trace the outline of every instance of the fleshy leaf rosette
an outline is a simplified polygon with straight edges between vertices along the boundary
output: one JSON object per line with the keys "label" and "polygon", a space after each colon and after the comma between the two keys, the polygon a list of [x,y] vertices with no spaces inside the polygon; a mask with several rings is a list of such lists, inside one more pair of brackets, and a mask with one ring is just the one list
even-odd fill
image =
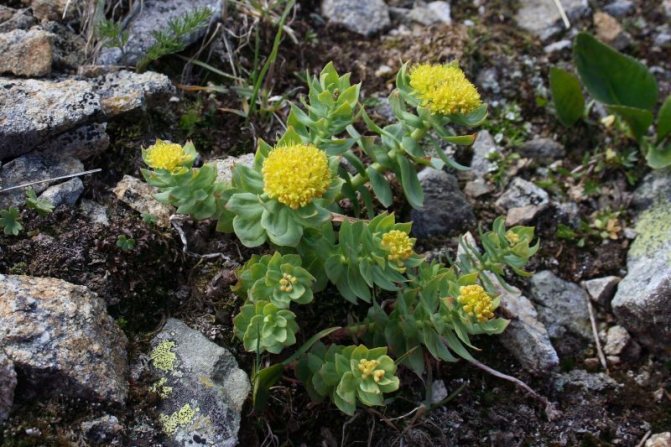
{"label": "fleshy leaf rosette", "polygon": [[234,330],[237,337],[243,341],[244,347],[247,351],[261,353],[265,351],[275,354],[280,353],[284,347],[293,345],[296,341],[295,335],[299,328],[295,320],[295,314],[289,310],[281,309],[266,300],[243,305],[239,313],[234,319]]}

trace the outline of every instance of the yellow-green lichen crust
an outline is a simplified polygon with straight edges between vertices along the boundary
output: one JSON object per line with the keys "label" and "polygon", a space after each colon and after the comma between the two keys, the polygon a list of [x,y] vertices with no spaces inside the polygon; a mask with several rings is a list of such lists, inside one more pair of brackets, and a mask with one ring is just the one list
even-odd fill
{"label": "yellow-green lichen crust", "polygon": [[159,420],[165,433],[172,436],[178,428],[186,426],[190,424],[198,411],[198,407],[194,410],[189,403],[180,408],[180,409],[169,415],[163,414],[159,415]]}
{"label": "yellow-green lichen crust", "polygon": [[174,368],[174,363],[176,359],[176,356],[172,349],[175,345],[174,341],[164,340],[155,347],[150,356],[153,366],[158,369],[165,372],[171,372]]}
{"label": "yellow-green lichen crust", "polygon": [[658,205],[646,211],[641,214],[635,227],[635,229],[638,234],[630,250],[629,255],[634,257],[647,256],[653,256],[655,252],[666,247],[667,253],[671,259],[671,208],[663,205]]}

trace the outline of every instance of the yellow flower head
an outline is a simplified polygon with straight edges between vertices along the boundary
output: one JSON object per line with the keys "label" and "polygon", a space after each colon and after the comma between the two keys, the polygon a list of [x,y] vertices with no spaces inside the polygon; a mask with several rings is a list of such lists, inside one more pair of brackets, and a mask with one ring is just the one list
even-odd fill
{"label": "yellow flower head", "polygon": [[403,262],[412,256],[415,239],[410,238],[407,233],[399,230],[391,230],[383,235],[381,245],[389,253],[387,257],[390,261],[394,261]]}
{"label": "yellow flower head", "polygon": [[297,209],[306,205],[316,198],[322,197],[329,186],[331,181],[331,173],[329,169],[326,153],[312,145],[297,144],[289,146],[279,147],[272,150],[264,162],[262,170],[264,185],[264,190],[267,195],[292,208]]}
{"label": "yellow flower head", "polygon": [[481,323],[486,321],[494,317],[492,299],[480,285],[474,284],[476,285],[460,286],[460,293],[458,300],[462,305],[464,312],[474,317]]}
{"label": "yellow flower head", "polygon": [[[374,371],[380,363],[376,360],[372,360],[360,359],[358,366],[358,368],[361,373],[364,380],[368,378],[372,374],[374,374]],[[377,379],[376,382],[380,380],[381,379]],[[384,370],[383,373],[384,376]]]}
{"label": "yellow flower head", "polygon": [[415,91],[421,100],[423,106],[427,108],[433,113],[445,115],[460,114],[469,114],[481,106],[481,98],[475,86],[468,80],[463,72],[457,65],[419,64],[412,69],[410,75],[410,85]]}
{"label": "yellow flower head", "polygon": [[184,166],[188,162],[192,159],[191,155],[187,153],[181,145],[157,139],[156,143],[146,150],[144,159],[148,166],[154,169],[163,169],[173,173],[180,171]]}
{"label": "yellow flower head", "polygon": [[511,230],[510,230],[506,232],[505,236],[508,242],[512,245],[513,245],[517,244],[520,240],[520,236],[516,233]]}

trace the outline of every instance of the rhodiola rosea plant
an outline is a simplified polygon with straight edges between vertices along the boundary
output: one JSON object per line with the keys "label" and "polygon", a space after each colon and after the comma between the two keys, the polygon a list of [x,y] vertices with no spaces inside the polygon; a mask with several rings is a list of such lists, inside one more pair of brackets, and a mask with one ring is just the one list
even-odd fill
{"label": "rhodiola rosea plant", "polygon": [[[502,218],[496,219],[491,230],[480,233],[481,251],[465,238],[461,238],[461,254],[449,265],[429,260],[415,252],[410,222],[397,222],[393,214],[377,211],[390,206],[394,199],[389,179],[394,177],[401,186],[405,198],[412,207],[422,207],[423,193],[416,173],[424,167],[464,169],[444,153],[440,143],[471,144],[475,135],[456,135],[453,128],[474,128],[486,118],[486,107],[475,88],[456,64],[401,66],[390,100],[396,121],[382,128],[369,117],[359,100],[360,84],[351,84],[349,74],[340,76],[331,63],[317,76],[308,80],[308,94],[302,104],[292,106],[286,131],[274,145],[259,141],[252,167],[235,165],[230,183],[218,182],[215,166],[193,167],[197,152],[192,143],[181,145],[160,140],[142,153],[148,169],[142,171],[147,182],[159,189],[158,199],[197,219],[216,219],[219,231],[234,233],[246,247],[268,246],[270,254],[252,257],[238,270],[238,281],[233,289],[244,301],[234,320],[234,331],[246,350],[257,353],[257,359],[282,353],[303,339],[304,343],[281,362],[254,372],[254,404],[259,409],[267,399],[268,389],[290,368],[315,400],[330,399],[342,412],[353,414],[358,405],[370,406],[383,405],[389,395],[400,387],[398,367],[408,368],[420,376],[425,374],[427,357],[452,363],[459,358],[470,359],[475,335],[501,333],[509,322],[496,316],[498,283],[505,284],[506,269],[523,276],[528,259],[537,251],[532,227],[505,228]],[[349,303],[366,303],[369,311],[356,322],[309,333],[292,309],[310,305],[334,294],[323,292],[328,286]],[[351,338],[359,342],[346,346],[335,341]]]}

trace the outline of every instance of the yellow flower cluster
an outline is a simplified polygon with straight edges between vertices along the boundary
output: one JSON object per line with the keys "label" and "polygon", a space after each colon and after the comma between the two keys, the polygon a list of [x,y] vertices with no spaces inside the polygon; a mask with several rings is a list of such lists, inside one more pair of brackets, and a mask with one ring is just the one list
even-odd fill
{"label": "yellow flower cluster", "polygon": [[424,107],[428,108],[431,112],[444,115],[461,114],[469,114],[482,105],[480,96],[476,88],[466,77],[462,70],[457,65],[419,64],[412,69],[410,75],[410,85],[415,91],[421,100]]}
{"label": "yellow flower cluster", "polygon": [[157,139],[156,143],[148,148],[145,154],[145,162],[153,169],[163,169],[173,173],[177,172],[183,169],[183,165],[191,159],[190,155],[186,153],[181,145],[167,141]]}
{"label": "yellow flower cluster", "polygon": [[389,252],[388,259],[391,261],[403,262],[412,256],[415,239],[410,238],[407,233],[399,230],[391,230],[383,235],[381,244],[383,248]]}
{"label": "yellow flower cluster", "polygon": [[293,285],[297,282],[297,278],[295,276],[285,273],[284,273],[282,278],[281,278],[279,282],[280,284],[280,290],[284,292],[291,292],[293,289]]}
{"label": "yellow flower cluster", "polygon": [[460,286],[460,294],[458,298],[458,302],[462,304],[464,312],[474,317],[480,322],[485,322],[494,317],[492,299],[481,286],[476,284],[477,285]]}
{"label": "yellow flower cluster", "polygon": [[516,233],[511,230],[510,230],[506,232],[505,236],[508,241],[511,245],[513,245],[517,244],[520,240],[520,236]]}
{"label": "yellow flower cluster", "polygon": [[371,360],[361,359],[358,364],[358,368],[362,375],[362,379],[366,380],[369,376],[373,375],[373,380],[377,383],[384,377],[385,371],[381,369],[375,369],[380,363],[376,360]]}
{"label": "yellow flower cluster", "polygon": [[292,208],[297,209],[306,205],[316,198],[321,197],[329,187],[331,180],[331,175],[326,154],[315,146],[299,144],[290,146],[279,147],[272,150],[264,162],[262,170],[264,185],[264,190],[267,195]]}

